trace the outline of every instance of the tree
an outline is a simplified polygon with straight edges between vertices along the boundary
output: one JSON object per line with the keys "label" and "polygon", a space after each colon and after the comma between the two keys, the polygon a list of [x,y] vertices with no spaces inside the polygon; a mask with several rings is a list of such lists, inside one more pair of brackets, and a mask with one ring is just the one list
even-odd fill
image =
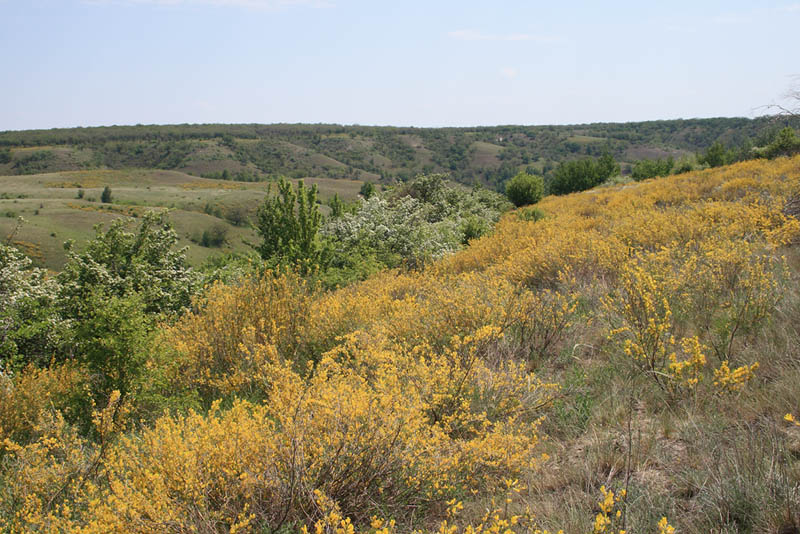
{"label": "tree", "polygon": [[95,227],[96,235],[83,253],[72,252],[72,242],[65,243],[68,253],[68,260],[58,278],[61,285],[61,305],[65,318],[80,320],[91,311],[87,308],[91,296],[99,293],[108,296],[125,297],[135,293],[139,295],[146,313],[178,312],[189,305],[198,278],[186,262],[185,250],[172,250],[179,239],[165,213],[148,212],[144,215],[136,233],[126,232],[126,220],[116,219],[104,233],[100,225]]}
{"label": "tree", "polygon": [[529,174],[524,172],[520,172],[511,179],[506,185],[506,194],[511,201],[518,207],[536,203],[542,198],[544,191],[544,183],[541,177]]}
{"label": "tree", "polygon": [[619,172],[619,167],[611,155],[606,153],[600,159],[588,158],[563,162],[555,169],[553,177],[550,183],[550,192],[557,195],[566,194],[593,188]]}
{"label": "tree", "polygon": [[770,109],[777,111],[777,115],[793,118],[800,117],[800,76],[795,76],[793,84],[787,92],[782,95],[782,100],[786,103],[782,104],[773,104],[762,106],[766,109]]}
{"label": "tree", "polygon": [[111,203],[112,201],[112,192],[109,186],[105,186],[105,187],[101,195],[101,201],[104,203]]}
{"label": "tree", "polygon": [[52,351],[58,343],[59,333],[65,327],[57,313],[55,306],[59,285],[54,279],[47,277],[46,270],[34,267],[32,261],[12,246],[0,243],[0,373],[14,370],[14,368],[31,362],[41,365],[46,364],[52,356]]}
{"label": "tree", "polygon": [[208,229],[204,230],[200,242],[201,246],[206,247],[221,247],[225,242],[227,238],[227,227],[221,224],[214,224]]}
{"label": "tree", "polygon": [[328,205],[331,210],[330,217],[335,218],[341,217],[344,213],[344,203],[336,192],[333,197],[328,201]]}
{"label": "tree", "polygon": [[76,357],[88,367],[93,377],[93,391],[103,402],[113,390],[118,390],[124,396],[132,389],[145,370],[150,339],[155,325],[155,318],[146,312],[144,302],[139,294],[134,293],[125,296],[107,295],[101,288],[96,288],[86,295],[85,313],[73,325],[70,338],[70,344],[76,353]]}
{"label": "tree", "polygon": [[602,179],[601,183],[607,179],[620,173],[620,166],[614,159],[609,152],[604,152],[597,162],[597,173]]}
{"label": "tree", "polygon": [[763,154],[768,158],[774,158],[781,155],[790,155],[800,151],[800,140],[797,136],[793,128],[787,127],[782,129],[771,143],[763,149]]}
{"label": "tree", "polygon": [[[237,204],[228,207],[224,212],[224,216],[229,222],[235,226],[240,226],[244,225],[247,221],[247,209],[242,205]],[[219,210],[219,206],[215,209]]]}
{"label": "tree", "polygon": [[369,199],[375,192],[374,184],[370,182],[365,182],[360,189],[360,193],[365,199]]}
{"label": "tree", "polygon": [[652,160],[645,159],[637,161],[633,166],[632,173],[632,177],[635,181],[639,181],[650,178],[670,175],[675,163],[673,158],[670,157],[664,160],[660,159]]}
{"label": "tree", "polygon": [[726,162],[726,151],[724,146],[721,142],[717,141],[713,143],[699,159],[701,163],[705,163],[712,167],[716,167],[724,165]]}
{"label": "tree", "polygon": [[271,194],[271,185],[268,190],[268,194],[258,211],[257,230],[262,239],[261,244],[255,247],[262,259],[274,265],[288,265],[299,268],[302,272],[307,272],[321,263],[321,249],[317,235],[321,222],[321,216],[317,202],[318,189],[315,183],[311,188],[306,188],[302,179],[298,182],[296,190],[292,189],[291,183],[281,178],[276,196]]}

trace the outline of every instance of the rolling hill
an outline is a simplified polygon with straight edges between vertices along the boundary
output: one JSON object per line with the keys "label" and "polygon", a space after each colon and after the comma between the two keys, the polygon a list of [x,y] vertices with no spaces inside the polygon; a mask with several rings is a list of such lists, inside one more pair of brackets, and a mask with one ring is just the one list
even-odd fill
{"label": "rolling hill", "polygon": [[294,178],[313,177],[342,178],[386,183],[407,179],[419,173],[446,172],[456,181],[470,185],[480,183],[497,189],[520,169],[547,174],[556,164],[567,159],[610,152],[626,169],[628,164],[642,158],[689,156],[719,141],[732,148],[761,143],[789,120],[764,117],[756,119],[734,118],[671,120],[631,123],[610,123],[558,126],[506,126],[463,128],[420,128],[287,124],[123,126],[0,132],[0,148],[8,152],[0,162],[0,175],[28,174],[101,168],[174,170],[195,176],[257,182],[282,175]]}

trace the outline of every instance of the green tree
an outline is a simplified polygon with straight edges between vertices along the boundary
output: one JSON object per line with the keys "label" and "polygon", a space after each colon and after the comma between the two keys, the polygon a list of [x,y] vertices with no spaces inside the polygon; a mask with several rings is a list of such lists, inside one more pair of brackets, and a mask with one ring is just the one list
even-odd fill
{"label": "green tree", "polygon": [[225,242],[227,238],[227,227],[221,224],[214,224],[203,232],[200,242],[201,246],[206,247],[221,247]]}
{"label": "green tree", "polygon": [[645,159],[638,161],[633,165],[632,174],[632,178],[637,181],[638,181],[659,176],[665,176],[669,175],[673,168],[675,163],[673,158],[671,157],[663,160],[661,159],[651,160]]}
{"label": "green tree", "polygon": [[10,149],[6,148],[2,149],[0,149],[0,164],[6,164],[11,162],[12,158]]}
{"label": "green tree", "polygon": [[602,182],[613,176],[620,174],[620,166],[614,159],[609,152],[604,152],[597,162],[597,172],[600,177],[602,177]]}
{"label": "green tree", "polygon": [[369,182],[365,182],[360,189],[360,193],[365,199],[369,199],[375,192],[375,187],[373,183]]}
{"label": "green tree", "polygon": [[12,371],[18,366],[33,362],[39,365],[46,365],[59,341],[59,333],[65,326],[58,315],[55,305],[59,288],[58,283],[52,278],[47,277],[46,271],[33,266],[32,261],[14,247],[0,243],[0,372]]}
{"label": "green tree", "polygon": [[768,158],[773,158],[782,155],[790,155],[796,152],[800,151],[800,140],[796,135],[794,129],[790,127],[786,127],[781,130],[776,137],[763,151],[764,155]]}
{"label": "green tree", "polygon": [[322,252],[317,235],[321,224],[321,216],[317,202],[318,190],[316,184],[307,189],[301,179],[294,191],[290,183],[281,177],[276,195],[272,195],[270,186],[267,196],[257,213],[257,230],[263,241],[256,248],[262,259],[273,265],[288,265],[297,267],[305,273],[321,263]]}
{"label": "green tree", "polygon": [[93,376],[93,388],[95,395],[103,401],[114,390],[120,391],[123,396],[129,392],[144,374],[148,351],[154,326],[154,317],[145,311],[145,304],[139,294],[134,293],[126,296],[108,295],[100,288],[95,288],[87,294],[85,303],[71,330],[70,343],[77,359],[87,365]]}
{"label": "green tree", "polygon": [[713,143],[699,159],[701,163],[705,163],[712,167],[718,167],[724,165],[726,162],[726,151],[724,146],[721,142],[717,141]]}
{"label": "green tree", "polygon": [[111,203],[112,201],[112,192],[109,186],[105,186],[105,187],[101,195],[101,201],[104,203]]}
{"label": "green tree", "polygon": [[336,192],[333,197],[328,201],[328,205],[331,211],[330,215],[332,218],[336,218],[341,217],[344,213],[344,203]]}
{"label": "green tree", "polygon": [[520,172],[511,179],[506,185],[506,196],[518,207],[536,203],[542,198],[544,191],[544,184],[543,179],[539,176],[532,175],[524,172]]}
{"label": "green tree", "polygon": [[126,231],[124,219],[116,219],[104,233],[100,225],[95,227],[96,235],[81,254],[73,252],[71,242],[64,243],[68,253],[68,260],[58,278],[61,285],[60,298],[64,316],[68,318],[78,318],[86,315],[90,296],[99,292],[109,297],[115,296],[122,297],[139,294],[146,313],[178,312],[189,305],[198,279],[186,262],[185,249],[174,251],[178,237],[165,213],[147,212],[135,233]]}
{"label": "green tree", "polygon": [[599,159],[587,158],[562,162],[555,170],[551,181],[549,185],[551,193],[558,195],[581,191],[593,188],[619,172],[619,166],[609,154],[605,154]]}

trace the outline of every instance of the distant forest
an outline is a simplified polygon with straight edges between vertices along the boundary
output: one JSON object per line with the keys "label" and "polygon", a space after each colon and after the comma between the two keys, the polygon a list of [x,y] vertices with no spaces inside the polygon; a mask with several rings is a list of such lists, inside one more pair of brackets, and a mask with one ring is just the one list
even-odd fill
{"label": "distant forest", "polygon": [[768,145],[784,126],[800,127],[800,118],[762,117],[754,119],[722,118],[551,126],[508,126],[457,128],[425,128],[290,124],[141,125],[0,132],[0,175],[39,173],[92,168],[149,168],[177,170],[198,176],[244,181],[263,181],[281,176],[347,178],[386,183],[408,180],[419,174],[445,172],[456,182],[499,188],[520,170],[549,177],[561,161],[611,154],[621,165],[622,173],[629,173],[637,161],[646,160],[691,158],[719,142],[732,154],[742,154],[742,160],[755,147]]}

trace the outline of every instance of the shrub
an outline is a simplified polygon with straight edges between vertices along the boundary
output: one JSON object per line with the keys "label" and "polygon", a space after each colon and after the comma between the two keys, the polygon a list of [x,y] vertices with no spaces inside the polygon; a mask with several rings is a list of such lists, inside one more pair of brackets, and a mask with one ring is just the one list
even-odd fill
{"label": "shrub", "polygon": [[670,174],[674,166],[674,161],[672,157],[665,159],[648,160],[646,159],[638,161],[634,164],[631,175],[634,180],[639,181],[650,178],[666,176]]}
{"label": "shrub", "polygon": [[[89,390],[90,377],[86,369],[75,361],[42,369],[30,364],[13,376],[0,374],[0,436],[19,442],[25,442],[31,438],[35,427],[44,413],[58,410],[71,422],[88,423],[84,419],[91,410],[92,399]],[[5,447],[0,442],[0,451]]]}
{"label": "shrub", "polygon": [[66,243],[68,260],[58,278],[62,285],[60,295],[63,312],[70,318],[78,318],[88,312],[87,299],[94,291],[102,291],[105,295],[122,297],[136,293],[140,294],[147,313],[177,312],[189,305],[191,296],[194,291],[197,278],[186,262],[185,250],[172,250],[179,239],[165,213],[148,212],[144,215],[135,234],[125,231],[126,222],[121,219],[114,220],[104,233],[100,225],[95,227],[96,235],[83,253],[77,253],[71,250],[71,242]]}
{"label": "shrub", "polygon": [[268,272],[261,277],[247,278],[230,287],[218,283],[209,288],[205,300],[195,302],[196,311],[186,314],[166,331],[165,342],[177,351],[179,364],[179,386],[198,390],[206,401],[235,393],[250,397],[263,395],[263,385],[255,363],[245,349],[256,344],[272,344],[282,357],[302,362],[313,357],[303,349],[305,321],[317,288],[294,273],[275,274]]}
{"label": "shrub", "polygon": [[781,155],[791,155],[800,151],[800,138],[798,138],[793,128],[787,127],[780,131],[774,140],[767,146],[763,150],[764,156],[771,159]]}
{"label": "shrub", "polygon": [[111,190],[109,186],[105,186],[104,190],[102,191],[101,198],[101,202],[106,203],[111,203],[112,201],[112,194]]}
{"label": "shrub", "polygon": [[713,168],[726,164],[726,151],[724,146],[721,142],[717,141],[708,148],[703,155],[698,158],[700,163],[704,163]]}
{"label": "shrub", "polygon": [[208,229],[204,230],[200,242],[201,246],[206,247],[220,247],[226,242],[228,228],[221,224],[216,224]]}
{"label": "shrub", "polygon": [[610,155],[606,154],[599,159],[589,158],[563,162],[555,169],[553,177],[549,185],[551,194],[561,195],[590,189],[602,183],[615,174],[619,174],[619,167]]}
{"label": "shrub", "polygon": [[365,182],[361,187],[359,193],[364,199],[368,199],[372,197],[375,192],[375,187],[373,183],[369,182]]}
{"label": "shrub", "polygon": [[316,183],[310,188],[306,188],[302,180],[298,182],[296,190],[292,189],[291,183],[282,178],[278,185],[278,193],[273,196],[268,188],[268,194],[258,211],[256,228],[262,240],[261,244],[254,248],[271,266],[286,265],[299,268],[305,272],[309,272],[321,263],[321,249],[317,235],[321,222],[321,215],[317,203],[318,189]]}
{"label": "shrub", "polygon": [[542,177],[521,172],[514,176],[506,185],[506,194],[511,202],[518,207],[537,203],[542,198],[544,191],[544,183]]}
{"label": "shrub", "polygon": [[48,278],[45,270],[33,267],[32,261],[15,248],[0,244],[0,356],[0,372],[13,370],[20,364],[34,362],[41,365],[47,363],[51,352],[59,343],[59,333],[64,326],[56,310],[56,302],[60,288],[56,281]]}

